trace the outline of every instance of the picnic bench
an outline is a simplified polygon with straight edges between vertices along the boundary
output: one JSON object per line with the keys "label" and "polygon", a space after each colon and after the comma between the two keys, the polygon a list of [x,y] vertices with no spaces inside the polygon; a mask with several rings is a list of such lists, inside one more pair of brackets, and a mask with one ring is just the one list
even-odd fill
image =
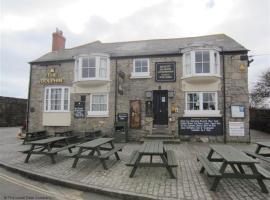
{"label": "picnic bench", "polygon": [[[50,157],[53,164],[56,164],[54,156],[59,152],[65,150],[69,150],[70,153],[72,153],[72,148],[73,148],[77,145],[75,144],[69,144],[67,138],[68,137],[50,137],[52,138],[48,138],[40,140],[32,141],[28,143],[32,146],[31,147],[29,150],[25,150],[21,152],[24,153],[28,154],[27,155],[24,162],[27,163],[28,163],[29,160],[31,155],[34,154],[42,154],[46,155]],[[56,142],[60,142],[62,141],[64,142],[62,146],[60,148],[59,145],[54,145],[58,143]]]}
{"label": "picnic bench", "polygon": [[25,134],[24,141],[23,139],[23,144],[26,144],[28,142],[37,140],[44,139],[49,137],[46,131],[47,130],[38,130],[40,131],[26,132]]}
{"label": "picnic bench", "polygon": [[[97,139],[77,145],[75,146],[80,148],[79,149],[78,151],[74,156],[74,161],[72,167],[75,168],[80,158],[91,159],[99,159],[102,164],[104,169],[107,170],[108,168],[105,162],[110,156],[114,154],[117,160],[120,160],[120,158],[118,154],[118,151],[121,151],[123,147],[123,145],[115,146],[113,142],[114,138],[97,138]],[[83,155],[84,152],[86,152],[89,151],[88,155]],[[107,151],[107,152],[102,154],[101,151]],[[94,155],[96,151],[97,155]]]}
{"label": "picnic bench", "polygon": [[[164,146],[162,141],[148,141],[150,142],[145,142],[142,146],[139,151],[133,151],[128,162],[125,164],[128,166],[132,166],[133,168],[131,172],[129,177],[132,178],[134,175],[138,167],[144,167],[142,166],[153,167],[165,167],[170,175],[171,178],[176,178],[176,167],[178,166],[174,152],[170,150],[166,151],[165,150]],[[160,157],[162,162],[161,163],[153,162],[153,156],[158,156]],[[150,162],[141,162],[141,160],[143,156],[150,156]]]}
{"label": "picnic bench", "polygon": [[268,149],[269,150],[270,148],[270,142],[256,142],[254,143],[258,145],[257,146],[255,152],[247,151],[245,151],[246,154],[254,158],[257,158],[266,162],[270,163],[270,154],[269,152],[267,153],[262,153],[263,148],[264,149]]}
{"label": "picnic bench", "polygon": [[[270,173],[263,168],[257,165],[258,161],[249,157],[244,153],[237,149],[231,146],[227,145],[210,145],[210,150],[208,155],[198,155],[196,160],[200,161],[201,165],[200,173],[206,172],[209,177],[214,177],[214,180],[209,190],[215,191],[219,182],[223,178],[229,178],[252,179],[256,179],[258,183],[261,188],[262,192],[269,193],[262,179],[270,179]],[[246,173],[244,166],[250,167],[252,173]],[[231,170],[229,172],[227,166],[230,166]],[[218,157],[212,157],[215,153]],[[221,163],[221,165],[217,165],[217,163]]]}

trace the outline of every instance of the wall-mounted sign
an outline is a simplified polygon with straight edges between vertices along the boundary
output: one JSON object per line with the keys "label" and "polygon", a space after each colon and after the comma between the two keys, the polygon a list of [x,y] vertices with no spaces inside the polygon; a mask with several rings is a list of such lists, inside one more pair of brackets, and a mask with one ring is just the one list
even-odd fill
{"label": "wall-mounted sign", "polygon": [[230,136],[244,136],[244,122],[229,122],[229,132]]}
{"label": "wall-mounted sign", "polygon": [[155,67],[156,72],[155,77],[156,82],[175,82],[176,80],[176,63],[174,62],[158,62],[160,63],[156,63],[156,69]]}
{"label": "wall-mounted sign", "polygon": [[74,117],[77,118],[84,118],[85,116],[85,102],[79,101],[81,102],[75,102],[74,105]]}
{"label": "wall-mounted sign", "polygon": [[127,122],[128,120],[128,113],[118,113],[117,116],[118,122]]}
{"label": "wall-mounted sign", "polygon": [[218,135],[222,135],[223,133],[223,127],[222,118],[220,117],[180,117],[178,120],[178,125],[179,135],[214,135],[212,136]]}
{"label": "wall-mounted sign", "polygon": [[244,106],[238,105],[232,105],[231,108],[231,116],[234,118],[243,118],[245,117]]}
{"label": "wall-mounted sign", "polygon": [[59,77],[58,73],[56,72],[54,68],[52,68],[48,70],[46,74],[46,78],[42,79],[40,79],[40,83],[43,84],[54,84],[63,83],[64,81],[64,79]]}

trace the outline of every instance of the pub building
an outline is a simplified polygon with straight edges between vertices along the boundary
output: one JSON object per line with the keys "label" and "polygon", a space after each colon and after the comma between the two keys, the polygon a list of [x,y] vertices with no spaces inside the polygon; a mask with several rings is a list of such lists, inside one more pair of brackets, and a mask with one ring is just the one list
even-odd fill
{"label": "pub building", "polygon": [[249,142],[248,81],[248,50],[230,37],[224,34],[211,35],[195,37],[133,41],[125,42],[105,43],[98,41],[67,49],[65,47],[65,38],[62,31],[57,29],[52,35],[52,51],[35,60],[30,62],[31,68],[30,72],[28,112],[28,131],[46,130],[50,133],[69,130],[79,133],[101,130],[103,134],[113,135],[120,116],[127,121],[128,137],[129,141],[138,141],[148,137],[167,137],[173,140],[192,140],[231,142]]}

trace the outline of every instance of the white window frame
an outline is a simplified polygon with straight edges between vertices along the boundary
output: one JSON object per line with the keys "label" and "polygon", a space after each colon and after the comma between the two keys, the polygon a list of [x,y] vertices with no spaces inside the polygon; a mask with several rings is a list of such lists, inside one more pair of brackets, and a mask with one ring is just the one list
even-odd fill
{"label": "white window frame", "polygon": [[[44,89],[44,112],[70,112],[70,87],[62,86],[46,86]],[[51,107],[51,89],[61,89],[61,109],[59,110],[52,110]],[[64,110],[64,93],[65,89],[68,89],[68,106],[67,110]],[[46,110],[46,92],[47,88],[49,90],[48,97],[49,97],[48,104],[48,110]]]}
{"label": "white window frame", "polygon": [[[89,55],[81,55],[76,58],[75,62],[74,75],[75,75],[74,80],[77,81],[94,80],[109,80],[110,74],[110,59],[108,55],[106,54],[93,54]],[[96,65],[95,72],[95,77],[82,77],[82,59],[84,58],[88,58],[93,57],[95,58],[95,67]],[[103,58],[107,59],[107,68],[106,77],[101,77],[100,74],[100,62],[101,58]]]}
{"label": "white window frame", "polygon": [[[150,62],[149,58],[135,58],[137,59],[133,59],[133,68],[131,76],[133,78],[150,78]],[[138,60],[146,60],[147,62],[147,72],[136,72],[135,69],[135,62]]]}
{"label": "white window frame", "polygon": [[[108,117],[109,115],[109,93],[91,93],[90,96],[90,110],[88,112],[88,117]],[[92,101],[93,95],[106,95],[107,97],[107,104],[106,111],[92,111],[92,105],[93,99]]]}
{"label": "white window frame", "polygon": [[[209,49],[197,49],[195,50],[191,50],[184,53],[183,54],[182,58],[183,64],[183,77],[196,76],[220,76],[220,55],[218,51],[217,50]],[[195,58],[195,53],[197,52],[201,52],[204,51],[209,51],[210,61],[210,73],[196,73]],[[187,54],[190,53],[190,68],[191,66],[190,74],[186,73],[186,67],[187,63],[186,58],[186,54]],[[215,62],[215,58],[214,54],[216,53],[217,57],[217,63]],[[215,70],[216,66],[218,68]]]}

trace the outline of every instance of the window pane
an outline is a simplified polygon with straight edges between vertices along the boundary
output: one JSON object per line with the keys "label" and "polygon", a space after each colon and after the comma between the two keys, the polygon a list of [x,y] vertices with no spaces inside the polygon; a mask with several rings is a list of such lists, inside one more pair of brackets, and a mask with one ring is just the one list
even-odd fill
{"label": "window pane", "polygon": [[202,63],[196,63],[196,67],[195,65],[196,69],[195,68],[196,72],[197,73],[202,73]]}
{"label": "window pane", "polygon": [[82,68],[88,68],[88,58],[82,58]]}
{"label": "window pane", "polygon": [[100,61],[99,76],[103,78],[106,78],[107,76],[107,58],[101,58]]}
{"label": "window pane", "polygon": [[148,61],[145,59],[141,60],[142,64],[141,65],[145,67],[149,66],[148,65]]}
{"label": "window pane", "polygon": [[142,67],[142,71],[141,69],[142,72],[147,72],[148,71],[148,67]]}
{"label": "window pane", "polygon": [[89,60],[89,67],[95,68],[95,57],[90,57]]}
{"label": "window pane", "polygon": [[217,53],[214,53],[214,72],[212,73],[217,74],[218,60],[218,58]]}
{"label": "window pane", "polygon": [[93,95],[92,98],[92,111],[106,111],[107,109],[107,95]]}
{"label": "window pane", "polygon": [[210,63],[203,63],[203,73],[210,73]]}
{"label": "window pane", "polygon": [[65,88],[64,93],[64,110],[68,110],[68,88]]}
{"label": "window pane", "polygon": [[203,62],[209,62],[210,60],[210,55],[209,51],[203,51]]}
{"label": "window pane", "polygon": [[105,104],[101,104],[100,107],[100,111],[106,111],[107,109],[107,105]]}
{"label": "window pane", "polygon": [[190,53],[186,53],[185,56],[185,65],[186,71],[185,71],[187,75],[191,74],[191,60]]}
{"label": "window pane", "polygon": [[94,68],[89,68],[88,70],[89,74],[88,72],[88,77],[95,77],[96,71],[96,69]]}
{"label": "window pane", "polygon": [[99,111],[99,105],[97,104],[92,104],[92,111]]}
{"label": "window pane", "polygon": [[141,67],[141,60],[135,60],[135,67]]}
{"label": "window pane", "polygon": [[89,68],[82,68],[82,78],[87,78],[88,76],[88,74]]}
{"label": "window pane", "polygon": [[141,72],[141,70],[142,70],[140,66],[135,66],[135,72]]}
{"label": "window pane", "polygon": [[195,53],[195,62],[202,62],[202,52],[198,51],[196,52]]}
{"label": "window pane", "polygon": [[209,93],[203,93],[203,101],[209,101]]}

